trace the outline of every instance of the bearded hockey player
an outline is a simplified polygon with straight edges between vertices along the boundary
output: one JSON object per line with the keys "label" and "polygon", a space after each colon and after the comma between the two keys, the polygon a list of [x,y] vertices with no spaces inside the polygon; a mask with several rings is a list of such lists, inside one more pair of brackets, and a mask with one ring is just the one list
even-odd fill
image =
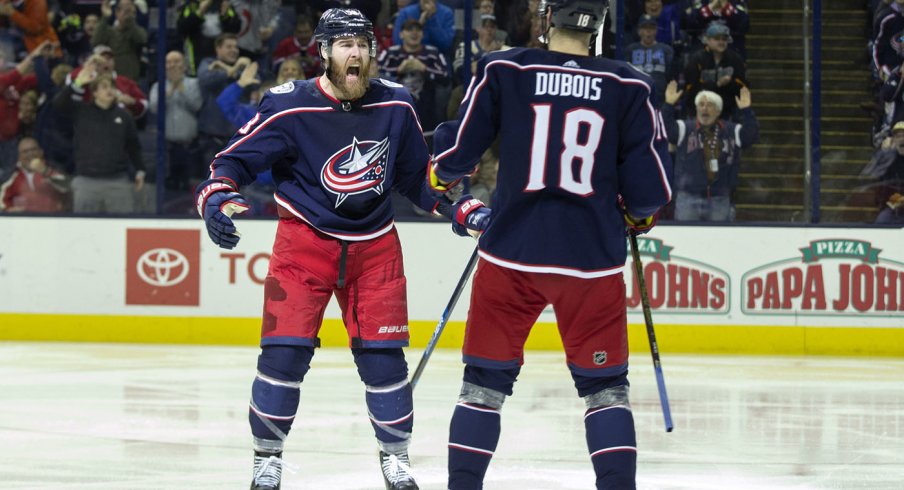
{"label": "bearded hockey player", "polygon": [[[411,98],[402,86],[369,77],[376,49],[371,22],[355,9],[330,9],[323,14],[314,32],[326,74],[313,80],[287,82],[269,90],[260,103],[259,113],[244,125],[211,163],[210,179],[198,186],[197,205],[212,240],[223,248],[233,248],[240,240],[230,214],[249,207],[238,191],[259,173],[272,168],[280,219],[266,280],[260,354],[252,391],[249,414],[255,454],[252,489],[279,489],[281,480],[283,446],[298,410],[300,387],[319,342],[318,334],[328,301],[335,294],[340,306],[359,376],[364,384],[368,415],[379,446],[379,460],[387,489],[418,489],[410,470],[408,450],[413,424],[412,390],[407,379],[407,365],[402,348],[408,345],[407,299],[400,244],[394,224],[390,190],[394,188],[424,210],[456,218],[467,228],[467,213],[443,199],[437,200],[424,187],[429,152]],[[305,424],[316,431],[316,420]]]}

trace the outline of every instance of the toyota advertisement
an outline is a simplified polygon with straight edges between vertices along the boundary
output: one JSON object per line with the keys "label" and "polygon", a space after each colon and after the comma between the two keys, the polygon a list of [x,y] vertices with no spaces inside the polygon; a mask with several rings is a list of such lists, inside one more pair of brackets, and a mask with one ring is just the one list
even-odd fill
{"label": "toyota advertisement", "polygon": [[[759,341],[758,333],[767,333],[779,341],[790,335],[799,342],[831,337],[802,335],[798,329],[833,329],[830,334],[845,332],[844,342],[857,341],[856,329],[904,330],[904,230],[887,228],[801,228],[660,226],[637,241],[654,321],[668,339],[669,332],[686,332],[687,342],[706,342],[714,332],[723,335],[719,342],[732,342],[738,336],[708,327],[739,327],[749,341]],[[174,328],[185,318],[197,322],[227,317],[259,325],[263,292],[276,221],[238,219],[242,240],[234,250],[222,250],[211,243],[200,220],[58,219],[0,217],[0,325],[18,325],[23,333],[41,322],[28,323],[28,315],[65,315],[74,324],[91,324],[97,318],[115,316],[127,324],[131,319],[172,317]],[[408,280],[409,323],[426,325],[429,330],[443,310],[474,247],[474,240],[454,236],[444,222],[398,223]],[[629,324],[643,325],[639,283],[628,252],[625,273]],[[450,324],[461,325],[467,316],[468,286],[450,318]],[[326,311],[326,321],[342,322],[335,300]],[[542,313],[537,323],[555,325],[551,307]],[[875,344],[900,342],[893,336]],[[59,253],[61,243],[66,243],[66,254]],[[437,257],[444,263],[437,269]],[[218,332],[212,322],[209,331]]]}

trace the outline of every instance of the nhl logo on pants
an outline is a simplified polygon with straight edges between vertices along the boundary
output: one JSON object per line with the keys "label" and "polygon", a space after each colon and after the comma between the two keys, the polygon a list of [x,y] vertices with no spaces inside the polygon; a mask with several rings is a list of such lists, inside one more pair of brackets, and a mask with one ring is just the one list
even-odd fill
{"label": "nhl logo on pants", "polygon": [[594,352],[593,355],[593,360],[594,364],[599,365],[603,365],[605,364],[607,359],[607,355],[606,351],[600,351],[598,352]]}

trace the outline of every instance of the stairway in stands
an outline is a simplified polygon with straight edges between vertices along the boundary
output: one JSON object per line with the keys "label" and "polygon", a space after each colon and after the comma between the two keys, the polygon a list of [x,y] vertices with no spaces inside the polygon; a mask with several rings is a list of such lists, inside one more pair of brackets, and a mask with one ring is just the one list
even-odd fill
{"label": "stairway in stands", "polygon": [[[760,122],[760,143],[742,153],[741,170],[736,197],[737,221],[805,222],[804,163],[805,150],[804,101],[804,66],[802,4],[801,0],[755,0],[750,3],[751,28],[747,37],[748,55],[747,74],[751,84],[753,108]],[[871,80],[866,50],[867,34],[867,14],[862,0],[823,0],[822,46],[821,209],[821,222],[872,222],[877,210],[870,195],[856,189],[863,184],[856,176],[873,155],[871,140],[872,119],[859,105],[871,99]]]}

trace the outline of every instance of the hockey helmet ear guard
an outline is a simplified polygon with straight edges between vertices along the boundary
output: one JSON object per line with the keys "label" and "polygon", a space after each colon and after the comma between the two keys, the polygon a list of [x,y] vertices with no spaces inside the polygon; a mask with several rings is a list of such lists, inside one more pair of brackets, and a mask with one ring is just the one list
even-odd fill
{"label": "hockey helmet ear guard", "polygon": [[370,57],[376,58],[376,45],[372,22],[357,9],[332,8],[323,13],[314,32],[314,36],[320,47],[319,52],[323,62],[331,56],[331,49],[333,41],[338,38],[363,36],[368,40]]}
{"label": "hockey helmet ear guard", "polygon": [[[538,10],[541,23],[541,42],[548,42],[547,32],[549,27],[563,28],[591,33],[596,33],[604,22],[608,9],[609,0],[540,0]],[[552,12],[551,20],[547,26],[547,12]]]}

